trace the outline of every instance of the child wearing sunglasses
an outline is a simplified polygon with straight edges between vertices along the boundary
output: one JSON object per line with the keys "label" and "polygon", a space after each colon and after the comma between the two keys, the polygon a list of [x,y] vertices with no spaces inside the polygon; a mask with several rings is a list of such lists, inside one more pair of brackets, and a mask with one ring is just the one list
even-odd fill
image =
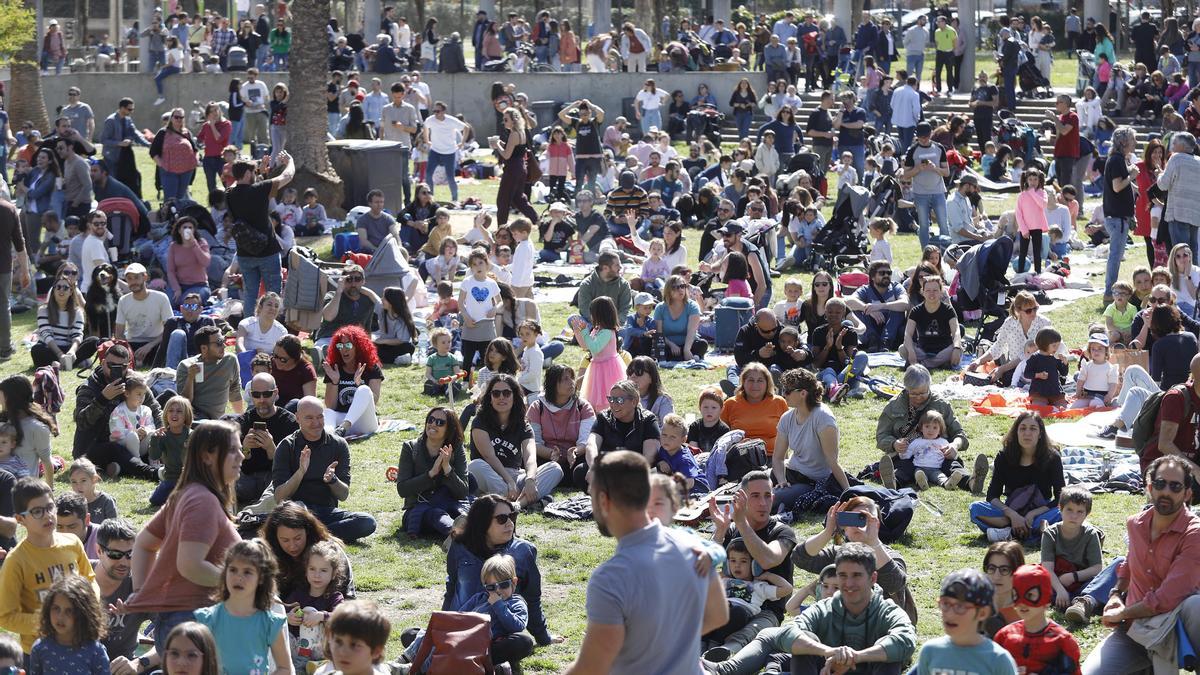
{"label": "child wearing sunglasses", "polygon": [[[481,571],[483,590],[469,597],[456,611],[479,613],[489,615],[492,641],[490,655],[494,665],[518,662],[532,651],[532,640],[510,639],[526,629],[529,614],[526,602],[516,591],[518,580],[514,557],[504,554],[499,554],[484,560]],[[404,652],[410,661],[418,654],[424,634],[422,630]],[[418,671],[425,672],[430,665],[427,661]],[[516,517],[515,513],[501,515]]]}

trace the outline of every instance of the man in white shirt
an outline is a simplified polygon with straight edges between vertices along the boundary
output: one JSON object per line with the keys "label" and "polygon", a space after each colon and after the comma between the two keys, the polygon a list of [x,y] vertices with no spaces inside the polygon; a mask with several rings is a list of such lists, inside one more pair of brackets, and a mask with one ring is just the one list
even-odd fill
{"label": "man in white shirt", "polygon": [[891,102],[892,110],[892,123],[897,128],[900,146],[897,150],[897,156],[903,155],[911,144],[915,136],[915,129],[921,118],[921,102],[920,95],[917,90],[917,79],[914,75],[910,74],[904,84],[896,89],[892,94]]}
{"label": "man in white shirt", "polygon": [[987,240],[990,235],[990,230],[982,220],[981,216],[974,206],[971,200],[972,194],[978,193],[978,181],[975,176],[967,174],[960,179],[957,189],[951,195],[947,203],[947,207],[949,226],[952,243],[957,244],[967,243],[972,245]]}
{"label": "man in white shirt", "polygon": [[125,279],[130,291],[118,301],[114,332],[114,338],[127,340],[134,350],[135,364],[145,365],[154,363],[157,350],[162,341],[164,324],[174,316],[167,294],[147,288],[148,272],[141,263],[132,263],[126,268]]}
{"label": "man in white shirt", "polygon": [[393,42],[401,55],[407,58],[410,54],[413,40],[412,35],[412,30],[407,21],[406,17],[400,16],[393,25],[394,36],[393,37]]}
{"label": "man in white shirt", "polygon": [[378,132],[381,119],[382,108],[388,103],[388,95],[382,91],[382,83],[380,78],[372,78],[371,83],[371,91],[365,95],[362,104],[363,111],[365,120],[373,125]]}
{"label": "man in white shirt", "polygon": [[265,83],[257,79],[258,73],[258,68],[249,68],[246,73],[247,81],[241,85],[240,95],[244,102],[243,120],[244,124],[244,138],[254,145],[271,143],[268,133],[268,114],[269,96],[268,89]]}
{"label": "man in white shirt", "polygon": [[80,257],[80,264],[81,272],[79,282],[81,292],[86,292],[90,285],[94,269],[100,265],[109,263],[108,242],[107,216],[104,212],[97,210],[89,214]]}
{"label": "man in white shirt", "polygon": [[410,72],[408,81],[402,80],[411,90],[414,90],[420,94],[417,101],[414,105],[421,114],[423,118],[427,118],[430,114],[430,105],[433,100],[431,95],[431,91],[429,85],[421,80],[421,72],[414,70]]}
{"label": "man in white shirt", "polygon": [[458,190],[455,178],[458,153],[462,148],[463,131],[467,125],[457,119],[446,114],[446,104],[437,100],[433,105],[433,115],[426,119],[422,135],[423,142],[429,146],[427,165],[427,173],[432,194],[435,190],[433,178],[437,166],[443,167],[453,203],[458,201]]}

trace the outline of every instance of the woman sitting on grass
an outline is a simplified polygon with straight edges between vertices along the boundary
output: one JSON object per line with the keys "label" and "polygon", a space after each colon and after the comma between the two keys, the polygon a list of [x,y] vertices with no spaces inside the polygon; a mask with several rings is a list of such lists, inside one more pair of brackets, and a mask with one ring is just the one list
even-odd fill
{"label": "woman sitting on grass", "polygon": [[987,490],[986,501],[972,502],[969,511],[971,520],[986,534],[989,541],[1022,540],[1039,537],[1045,526],[1061,521],[1058,499],[1065,482],[1061,457],[1049,439],[1042,418],[1037,412],[1028,411],[1018,416],[1003,440],[1002,447],[995,460],[992,478]]}

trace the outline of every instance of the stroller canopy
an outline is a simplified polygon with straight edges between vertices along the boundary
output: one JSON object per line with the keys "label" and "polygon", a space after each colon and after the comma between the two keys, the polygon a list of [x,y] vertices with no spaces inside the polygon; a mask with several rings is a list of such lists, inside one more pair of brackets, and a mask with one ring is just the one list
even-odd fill
{"label": "stroller canopy", "polygon": [[400,249],[400,244],[390,233],[381,243],[364,270],[365,286],[382,297],[385,288],[394,286],[404,289],[407,296],[411,299],[413,294],[409,287],[419,282],[418,276],[406,261]]}

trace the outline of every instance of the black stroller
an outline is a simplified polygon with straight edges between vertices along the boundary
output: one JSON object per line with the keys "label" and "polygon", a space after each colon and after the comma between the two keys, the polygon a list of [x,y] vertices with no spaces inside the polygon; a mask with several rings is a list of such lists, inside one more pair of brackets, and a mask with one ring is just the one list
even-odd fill
{"label": "black stroller", "polygon": [[1010,286],[1006,275],[1012,258],[1014,243],[1010,236],[1005,235],[974,245],[961,244],[947,249],[947,256],[957,258],[957,277],[955,281],[956,290],[952,302],[965,333],[964,353],[978,353],[981,347],[992,340],[1006,316],[1006,308],[1009,291],[1025,289],[1024,285]]}
{"label": "black stroller", "polygon": [[848,186],[839,193],[831,218],[817,234],[812,242],[810,256],[813,268],[830,270],[838,257],[863,256],[867,251],[867,243],[864,215],[871,194],[866,188],[859,186]]}
{"label": "black stroller", "polygon": [[896,178],[892,176],[884,175],[879,177],[871,187],[871,194],[868,201],[866,214],[868,219],[887,217],[894,218],[901,192],[901,188]]}
{"label": "black stroller", "polygon": [[704,104],[688,112],[685,124],[685,140],[690,143],[705,138],[712,142],[714,146],[720,147],[721,141],[721,133],[726,115],[713,107]]}
{"label": "black stroller", "polygon": [[1026,98],[1035,98],[1042,99],[1054,97],[1050,82],[1036,65],[1035,56],[1032,50],[1025,50],[1026,59],[1018,68],[1017,79],[1021,95]]}

